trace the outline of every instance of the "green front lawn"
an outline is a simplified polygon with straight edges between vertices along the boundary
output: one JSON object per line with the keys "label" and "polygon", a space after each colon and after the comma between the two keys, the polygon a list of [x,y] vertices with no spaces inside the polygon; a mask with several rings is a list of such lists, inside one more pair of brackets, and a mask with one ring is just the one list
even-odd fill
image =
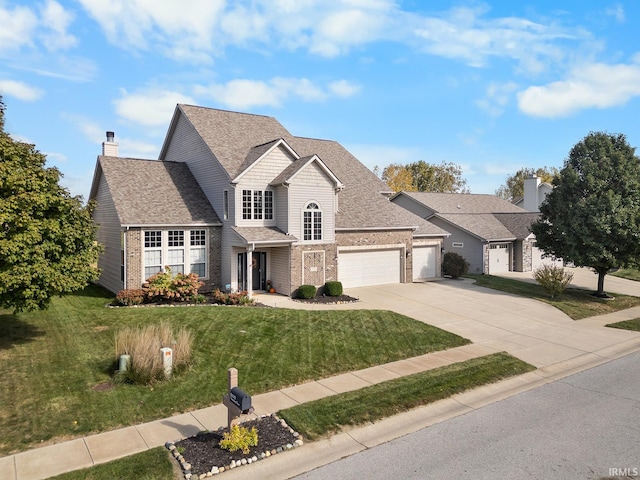
{"label": "green front lawn", "polygon": [[606,325],[608,327],[628,330],[635,331],[640,331],[640,318],[637,318],[629,320]]}
{"label": "green front lawn", "polygon": [[[315,379],[469,343],[465,339],[393,312],[358,310],[313,311],[242,307],[104,308],[110,298],[100,289],[92,287],[77,294],[55,299],[48,311],[16,315],[0,310],[0,361],[2,365],[0,380],[0,455],[23,450],[57,438],[67,438],[147,421],[219,403],[226,389],[228,367],[239,368],[239,386],[252,395]],[[194,364],[189,371],[171,381],[151,386],[120,385],[104,390],[99,387],[110,383],[115,366],[114,331],[124,326],[157,323],[168,320],[174,327],[188,326],[194,337]]]}
{"label": "green front lawn", "polygon": [[618,277],[636,281],[640,281],[640,270],[636,269],[620,269],[616,271],[609,274]]}
{"label": "green front lawn", "polygon": [[403,412],[413,408],[437,401],[478,386],[498,381],[502,379],[535,370],[535,367],[505,353],[497,353],[492,355],[485,356],[403,377],[354,391],[328,397],[280,411],[279,413],[292,427],[306,438],[313,439],[339,431],[342,427],[359,425],[371,422]]}
{"label": "green front lawn", "polygon": [[569,288],[561,295],[552,300],[545,290],[538,284],[489,275],[468,275],[475,280],[477,285],[486,287],[525,297],[532,298],[549,304],[559,309],[575,320],[600,315],[606,314],[640,305],[640,297],[612,294],[616,299],[606,300],[592,296],[591,291],[577,288]]}
{"label": "green front lawn", "polygon": [[145,480],[175,480],[173,460],[170,457],[167,450],[163,447],[158,447],[153,449],[110,462],[102,464],[96,465],[92,467],[63,474],[53,477],[48,480],[124,480],[128,479]]}

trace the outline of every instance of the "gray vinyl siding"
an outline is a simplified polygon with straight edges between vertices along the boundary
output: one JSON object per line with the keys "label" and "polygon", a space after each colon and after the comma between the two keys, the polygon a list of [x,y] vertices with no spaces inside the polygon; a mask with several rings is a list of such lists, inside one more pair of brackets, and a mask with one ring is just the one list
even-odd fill
{"label": "gray vinyl siding", "polygon": [[[302,239],[302,225],[303,211],[307,203],[311,201],[317,202],[322,211],[323,233],[323,238],[322,243],[331,243],[335,242],[335,223],[336,197],[332,183],[329,178],[315,169],[306,169],[298,174],[289,189],[289,232],[297,238]],[[317,166],[313,166],[320,170]]]}
{"label": "gray vinyl siding", "polygon": [[274,149],[247,171],[247,173],[241,177],[241,183],[262,183],[266,185],[275,178],[295,160],[287,153],[283,147],[279,146]]}
{"label": "gray vinyl siding", "polygon": [[[180,113],[176,126],[165,154],[164,160],[168,161],[185,162],[188,166],[209,201],[223,223],[223,228],[221,246],[221,281],[223,286],[231,280],[231,266],[232,260],[229,256],[231,251],[230,244],[232,234],[227,226],[234,224],[235,212],[235,194],[234,189],[227,174],[217,161],[213,154],[188,120]],[[229,219],[224,221],[223,208],[223,190],[228,190],[229,206]]]}
{"label": "gray vinyl siding", "polygon": [[279,186],[274,191],[274,198],[275,208],[274,212],[276,219],[276,226],[282,231],[289,234],[289,229],[290,223],[288,214],[289,194],[289,189],[283,186]]}
{"label": "gray vinyl siding", "polygon": [[[450,233],[449,237],[445,238],[443,244],[445,252],[454,252],[462,255],[469,264],[469,273],[478,274],[484,273],[483,242],[476,237],[438,218],[435,217],[430,219],[430,222],[442,228]],[[458,243],[463,243],[463,248],[453,247],[453,242]]]}
{"label": "gray vinyl siding", "polygon": [[268,274],[277,293],[286,295],[290,295],[290,274],[291,270],[290,263],[290,251],[289,247],[283,247],[281,248],[277,248],[269,249],[267,255],[269,266],[269,272]]}
{"label": "gray vinyl siding", "polygon": [[102,272],[97,283],[111,292],[116,293],[124,288],[124,283],[121,279],[121,234],[122,230],[109,188],[103,176],[101,176],[96,195],[97,206],[93,214],[93,219],[98,226],[97,233],[97,239],[98,243],[104,246],[104,253],[99,257],[98,266]]}

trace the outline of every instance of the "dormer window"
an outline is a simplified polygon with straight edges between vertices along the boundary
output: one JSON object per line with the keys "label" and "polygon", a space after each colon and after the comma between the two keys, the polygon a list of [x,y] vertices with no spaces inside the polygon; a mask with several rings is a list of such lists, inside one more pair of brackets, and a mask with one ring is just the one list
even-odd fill
{"label": "dormer window", "polygon": [[305,207],[303,214],[303,239],[306,241],[317,241],[322,240],[322,212],[318,204],[314,202],[309,202]]}

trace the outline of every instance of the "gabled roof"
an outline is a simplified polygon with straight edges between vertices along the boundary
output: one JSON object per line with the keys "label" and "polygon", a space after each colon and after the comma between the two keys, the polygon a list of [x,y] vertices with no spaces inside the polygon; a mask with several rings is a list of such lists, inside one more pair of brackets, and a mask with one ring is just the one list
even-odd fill
{"label": "gabled roof", "polygon": [[293,162],[278,175],[270,184],[274,186],[291,183],[297,174],[310,164],[315,162],[334,183],[336,188],[341,188],[344,186],[340,181],[326,165],[320,160],[318,156],[314,154],[299,159]]}
{"label": "gabled roof", "polygon": [[[339,210],[336,215],[336,230],[366,229],[413,228],[421,224],[421,219],[405,209],[390,202],[380,192],[389,192],[389,187],[336,141],[313,139],[293,136],[274,117],[240,113],[180,104],[177,108],[159,158],[163,159],[179,115],[183,115],[193,126],[219,162],[227,172],[231,179],[235,179],[247,165],[248,161],[259,153],[256,146],[265,145],[282,139],[301,157],[318,156],[326,167],[344,184],[344,188],[338,195]],[[434,225],[425,225],[421,228],[425,235],[447,235],[445,231]]]}
{"label": "gabled roof", "polygon": [[519,240],[525,239],[532,234],[530,226],[540,218],[540,213],[536,212],[527,212],[525,213],[519,212],[517,213],[497,213],[493,215]]}
{"label": "gabled roof", "polygon": [[100,176],[104,177],[112,197],[121,226],[163,225],[220,225],[220,220],[193,176],[187,165],[183,163],[115,157],[98,156],[93,186],[90,197],[94,199],[97,194]]}
{"label": "gabled roof", "polygon": [[492,214],[488,213],[484,214],[444,214],[436,213],[433,217],[441,218],[452,225],[461,229],[484,241],[511,241],[516,240],[516,236]]}
{"label": "gabled roof", "polygon": [[252,148],[247,155],[244,162],[240,167],[240,172],[238,176],[233,179],[234,183],[238,182],[244,174],[246,174],[261,158],[265,156],[274,149],[279,146],[285,148],[294,159],[298,159],[299,155],[288,145],[284,139],[280,138]]}
{"label": "gabled roof", "polygon": [[394,195],[394,198],[400,195],[403,195],[412,199],[418,203],[438,213],[463,213],[467,214],[486,213],[497,213],[524,212],[525,210],[513,204],[494,195],[486,194],[435,193],[427,192],[408,192],[404,191]]}

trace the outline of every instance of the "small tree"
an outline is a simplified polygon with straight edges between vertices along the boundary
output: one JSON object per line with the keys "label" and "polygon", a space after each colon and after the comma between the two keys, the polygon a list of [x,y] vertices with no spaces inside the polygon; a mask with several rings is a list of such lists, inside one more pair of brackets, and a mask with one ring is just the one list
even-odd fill
{"label": "small tree", "polygon": [[640,257],[640,161],[624,135],[592,132],[573,147],[560,172],[553,182],[554,187],[540,207],[541,215],[538,221],[531,226],[538,245],[548,254],[582,267],[589,266],[598,274],[597,296],[604,297],[604,277],[613,268],[635,265]]}
{"label": "small tree", "polygon": [[559,266],[545,264],[535,270],[533,274],[534,279],[548,292],[552,299],[564,292],[573,279],[573,273],[564,270],[564,268]]}
{"label": "small tree", "polygon": [[450,162],[443,162],[439,165],[433,164],[421,160],[406,165],[392,164],[383,169],[382,178],[394,191],[414,191],[448,193],[468,193],[466,180],[462,178],[462,170],[460,166]]}
{"label": "small tree", "polygon": [[460,254],[453,252],[446,252],[443,257],[442,266],[444,274],[450,276],[455,279],[464,275],[468,272],[469,264]]}
{"label": "small tree", "polygon": [[93,205],[83,206],[81,197],[72,197],[69,192],[58,184],[61,174],[56,168],[45,168],[46,157],[29,144],[14,140],[1,128],[4,124],[4,107],[0,99],[0,306],[14,309],[15,312],[46,308],[53,296],[65,294],[84,288],[89,282],[98,278],[97,260],[102,248],[96,243],[96,227],[91,217]]}

